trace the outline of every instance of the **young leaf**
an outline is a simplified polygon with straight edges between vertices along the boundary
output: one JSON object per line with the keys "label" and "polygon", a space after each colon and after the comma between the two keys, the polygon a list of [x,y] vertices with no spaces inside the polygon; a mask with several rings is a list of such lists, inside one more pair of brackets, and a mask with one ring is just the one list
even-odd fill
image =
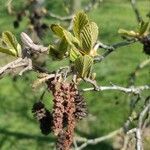
{"label": "young leaf", "polygon": [[7,48],[0,46],[0,52],[4,53],[9,55],[16,56],[16,52],[13,51]]}
{"label": "young leaf", "polygon": [[71,49],[70,52],[70,56],[69,56],[71,61],[74,62],[80,55],[81,57],[81,54],[78,50],[74,49]]}
{"label": "young leaf", "polygon": [[51,26],[51,30],[55,33],[54,34],[61,38],[64,36],[63,30],[65,29],[59,25],[55,24],[52,24]]}
{"label": "young leaf", "polygon": [[55,49],[53,46],[49,46],[50,48],[49,54],[51,55],[53,59],[62,59],[67,51],[68,49],[68,44],[65,38],[61,38],[63,39],[61,40],[60,41],[57,45],[58,45]]}
{"label": "young leaf", "polygon": [[79,48],[80,46],[80,44],[77,38],[72,35],[69,31],[65,30],[63,32],[66,39],[69,45],[73,47]]}
{"label": "young leaf", "polygon": [[49,47],[49,54],[52,58],[52,59],[56,60],[57,59],[62,59],[62,57],[57,49],[55,48],[51,45]]}
{"label": "young leaf", "polygon": [[5,32],[3,32],[2,35],[2,41],[0,46],[1,48],[1,52],[14,56],[18,56],[16,57],[20,56],[21,52],[21,47],[16,38],[11,32],[7,31]]}
{"label": "young leaf", "polygon": [[149,24],[149,22],[141,22],[140,29],[139,30],[139,34],[142,35],[147,31]]}
{"label": "young leaf", "polygon": [[90,76],[93,63],[93,61],[92,57],[88,56],[89,55],[86,55],[78,57],[75,61],[75,68],[78,73],[79,77],[85,78],[86,76],[88,78]]}
{"label": "young leaf", "polygon": [[84,12],[80,12],[76,14],[73,20],[73,32],[76,37],[80,40],[80,32],[83,28],[89,21],[88,17],[87,16]]}
{"label": "young leaf", "polygon": [[63,55],[67,52],[69,44],[68,46],[68,43],[64,37],[63,37],[58,46],[59,53],[62,55]]}
{"label": "young leaf", "polygon": [[83,51],[87,54],[89,54],[91,49],[92,49],[94,45],[96,42],[98,35],[98,28],[96,24],[97,23],[91,22],[89,23],[83,27],[83,29],[81,31],[80,35],[81,39],[81,43]]}

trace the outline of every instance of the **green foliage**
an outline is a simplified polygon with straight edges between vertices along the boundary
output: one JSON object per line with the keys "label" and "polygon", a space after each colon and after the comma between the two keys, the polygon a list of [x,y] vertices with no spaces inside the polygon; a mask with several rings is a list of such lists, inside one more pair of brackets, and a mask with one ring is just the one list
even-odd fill
{"label": "green foliage", "polygon": [[[64,38],[63,44],[59,46],[59,48],[50,47],[50,55],[51,53],[52,57],[56,57],[63,58],[63,54],[64,56],[67,51],[70,54],[68,55],[71,61],[74,62],[75,68],[77,68],[78,75],[83,78],[86,77],[88,77],[93,61],[93,57],[98,54],[93,50],[93,48],[97,40],[98,34],[98,28],[96,23],[92,22],[90,22],[87,16],[84,12],[78,12],[75,16],[73,20],[73,31],[74,35],[70,32],[65,29],[59,25],[53,24],[52,23],[51,28],[54,34],[58,36],[60,38]],[[68,46],[65,46],[64,43],[67,45],[67,42],[70,47],[68,49]],[[80,68],[77,67],[80,66]]]}
{"label": "green foliage", "polygon": [[80,77],[84,78],[88,77],[86,78],[90,77],[93,63],[93,59],[89,56],[87,55],[82,56],[78,57],[75,61],[75,69],[77,70],[79,78]]}
{"label": "green foliage", "polygon": [[52,30],[54,34],[61,38],[64,36],[63,31],[64,30],[61,26],[56,24],[52,24],[51,26],[51,30]]}
{"label": "green foliage", "polygon": [[65,30],[63,32],[66,39],[68,43],[72,48],[76,47],[77,49],[79,46],[79,42],[77,38],[72,35],[69,31]]}
{"label": "green foliage", "polygon": [[96,24],[97,23],[91,22],[87,24],[86,24],[81,31],[80,36],[81,41],[82,51],[87,54],[91,54],[90,53],[93,47],[97,40],[98,34],[98,28]]}
{"label": "green foliage", "polygon": [[68,44],[64,36],[62,39],[58,41],[57,45],[54,46],[50,45],[49,48],[49,53],[52,57],[54,59],[63,59],[66,52],[67,52],[68,48]]}
{"label": "green foliage", "polygon": [[[34,81],[35,75],[32,80],[31,78],[34,74],[29,74],[24,78],[18,78],[18,80],[14,82],[8,77],[0,80],[1,89],[0,92],[1,103],[0,108],[0,143],[1,141],[0,150],[38,150],[53,149],[51,145],[53,141],[50,137],[42,137],[36,121],[32,118],[31,111],[32,104],[40,97],[43,89],[38,89],[38,92],[33,92],[29,85]],[[102,136],[120,127],[127,118],[128,112],[128,107],[130,98],[119,92],[113,92],[107,91],[105,92],[88,92],[84,94],[89,107],[89,112],[92,116],[92,119],[86,120],[80,123],[77,127],[77,132],[84,137],[91,138]],[[97,76],[97,82],[102,85],[108,85],[110,81],[121,85],[125,85],[129,75],[138,64],[138,63],[147,58],[142,52],[142,48],[140,44],[137,43],[129,47],[124,47],[109,56],[109,58],[102,62],[100,66],[99,64],[94,65],[94,70],[96,70]],[[101,7],[89,13],[90,18],[94,19],[101,28],[101,38],[106,43],[115,43],[121,39],[117,36],[116,30],[123,25],[128,29],[135,29],[137,24],[134,18],[134,13],[131,13],[131,7],[129,2],[125,2],[121,0],[117,0],[117,2],[111,1],[102,2]],[[0,3],[1,11],[0,15],[1,17],[0,21],[1,31],[8,29],[19,35],[20,32],[25,30],[27,23],[23,20],[21,29],[17,30],[14,30],[11,25],[14,18],[8,15],[4,6],[2,5],[7,1],[3,0]],[[85,150],[108,150],[113,149],[111,145],[111,141],[97,145],[88,146]],[[135,84],[138,85],[145,83],[146,84],[149,80],[149,73],[147,73],[148,67],[138,74],[138,79]],[[64,60],[52,63],[48,59],[49,65],[48,67],[50,71],[60,67],[60,65],[67,65],[67,62]],[[145,2],[148,0],[143,0],[138,2],[139,6],[143,15],[147,13],[149,9]],[[52,101],[50,94],[46,93],[44,100],[49,110]],[[53,0],[51,1],[45,1],[51,4],[48,8],[53,7],[61,3],[61,0]],[[57,6],[51,10],[59,14],[61,7]],[[13,1],[14,6],[18,6],[21,1],[15,0],[17,1]],[[5,63],[5,59],[1,58],[1,66]],[[45,40],[49,42],[50,35],[49,34]],[[149,149],[149,141],[147,141],[147,149]],[[21,135],[20,133],[25,133],[25,135]],[[20,87],[17,90],[16,86]],[[52,20],[47,20],[48,22]]]}
{"label": "green foliage", "polygon": [[76,37],[80,40],[80,35],[81,31],[86,24],[89,23],[89,20],[87,15],[83,12],[80,12],[76,14],[73,20],[73,32]]}
{"label": "green foliage", "polygon": [[139,31],[139,35],[143,35],[145,33],[149,31],[147,30],[150,30],[149,26],[149,22],[146,22],[142,21],[140,25]]}
{"label": "green foliage", "polygon": [[14,57],[19,57],[21,54],[21,47],[16,38],[11,32],[7,31],[6,31],[2,33],[2,38],[0,44],[0,52],[5,53],[9,55],[16,56]]}
{"label": "green foliage", "polygon": [[56,46],[50,46],[49,50],[49,54],[51,55],[53,59],[63,59],[65,55],[66,51],[67,53],[68,47],[69,46],[66,38],[64,34],[64,30],[66,30],[59,25],[53,24],[51,26],[51,31],[52,29],[53,33],[59,37],[59,41],[58,39],[57,44],[54,45]]}
{"label": "green foliage", "polygon": [[72,62],[73,62],[80,56],[82,56],[80,52],[79,51],[75,49],[71,49],[70,52],[70,56],[69,57]]}

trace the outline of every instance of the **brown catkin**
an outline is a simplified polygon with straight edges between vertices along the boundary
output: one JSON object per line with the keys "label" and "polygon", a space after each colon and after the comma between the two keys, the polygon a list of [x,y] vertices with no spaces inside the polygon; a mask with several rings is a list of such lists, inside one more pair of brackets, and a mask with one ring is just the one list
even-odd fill
{"label": "brown catkin", "polygon": [[47,135],[51,132],[52,128],[52,123],[53,121],[52,116],[49,110],[46,109],[44,104],[40,101],[38,102],[37,102],[33,105],[32,112],[33,113],[35,118],[39,121],[40,125],[41,132],[45,135]]}
{"label": "brown catkin", "polygon": [[76,92],[74,89],[74,85],[72,83],[68,84],[64,83],[66,84],[63,84],[62,88],[64,92],[64,111],[65,109],[64,114],[65,118],[66,118],[68,119],[64,121],[67,121],[67,125],[63,132],[61,132],[58,136],[58,138],[56,146],[57,150],[69,150],[70,147],[73,141],[73,137],[75,125],[75,116],[74,118],[75,106],[74,99]]}
{"label": "brown catkin", "polygon": [[63,105],[64,101],[62,88],[61,87],[62,85],[63,84],[58,81],[52,81],[51,84],[53,84],[54,88],[53,86],[52,91],[54,97],[53,102],[54,102],[53,109],[53,131],[55,135],[58,135],[61,131],[62,133],[63,127],[63,119],[64,107]]}
{"label": "brown catkin", "polygon": [[76,122],[76,120],[77,120],[81,119],[87,115],[87,107],[83,97],[79,91],[74,83],[69,83],[55,79],[48,81],[48,87],[50,91],[51,90],[54,97],[53,103],[54,101],[53,110],[53,114],[52,112],[53,118],[53,128],[52,128],[54,133],[57,137],[56,148],[58,150],[69,150],[72,144],[73,140],[74,130]]}
{"label": "brown catkin", "polygon": [[86,117],[88,113],[86,101],[85,101],[83,96],[78,90],[75,97],[75,105],[76,109],[74,114],[76,119],[79,120],[80,120]]}

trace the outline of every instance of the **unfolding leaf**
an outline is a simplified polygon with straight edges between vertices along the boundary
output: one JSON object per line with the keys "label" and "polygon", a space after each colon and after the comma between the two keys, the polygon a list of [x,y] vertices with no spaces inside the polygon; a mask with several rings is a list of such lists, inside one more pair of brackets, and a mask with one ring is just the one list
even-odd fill
{"label": "unfolding leaf", "polygon": [[139,34],[138,33],[134,31],[130,31],[122,29],[120,29],[119,28],[118,33],[124,36],[135,37],[137,37]]}
{"label": "unfolding leaf", "polygon": [[79,77],[85,78],[86,76],[88,78],[90,76],[93,63],[93,61],[92,57],[88,56],[89,55],[86,55],[78,57],[75,61],[75,68],[78,73]]}
{"label": "unfolding leaf", "polygon": [[149,22],[141,22],[139,32],[140,35],[142,35],[147,31],[149,24]]}
{"label": "unfolding leaf", "polygon": [[59,25],[55,24],[52,24],[51,26],[51,30],[55,33],[54,34],[61,38],[64,36],[63,30],[65,29]]}
{"label": "unfolding leaf", "polygon": [[71,49],[70,52],[70,59],[73,63],[80,55],[81,57],[81,53],[77,50],[75,49]]}
{"label": "unfolding leaf", "polygon": [[[4,43],[4,45],[1,45],[1,50],[2,48],[2,47],[8,50],[6,50],[7,52],[6,53],[14,56],[18,56],[16,57],[20,56],[21,52],[21,47],[16,38],[11,32],[7,31],[5,32],[3,32],[2,35],[2,39]],[[9,51],[11,52],[8,52]]]}
{"label": "unfolding leaf", "polygon": [[58,59],[62,59],[62,57],[59,52],[58,49],[57,49],[51,45],[49,47],[49,54],[54,60]]}
{"label": "unfolding leaf", "polygon": [[57,47],[55,48],[52,46],[50,46],[50,50],[49,53],[52,57],[54,59],[62,59],[67,51],[68,49],[68,44],[65,38],[61,38],[63,39],[59,41],[61,42],[58,42]]}
{"label": "unfolding leaf", "polygon": [[66,38],[63,37],[61,41],[60,39],[60,43],[58,45],[58,49],[60,54],[63,55],[67,52],[68,48],[68,46],[69,46],[67,41]]}
{"label": "unfolding leaf", "polygon": [[73,47],[79,48],[80,46],[80,44],[77,38],[72,35],[69,31],[65,30],[63,32],[66,39],[70,46],[71,45]]}
{"label": "unfolding leaf", "polygon": [[83,28],[89,21],[87,16],[84,12],[80,12],[76,14],[73,20],[73,31],[75,36],[80,40],[80,32]]}
{"label": "unfolding leaf", "polygon": [[87,24],[86,24],[81,31],[80,36],[81,40],[82,50],[87,54],[89,54],[91,49],[92,49],[94,45],[96,42],[98,35],[98,28],[96,24],[97,23],[91,22]]}
{"label": "unfolding leaf", "polygon": [[16,56],[16,52],[13,51],[7,48],[0,46],[0,52],[4,53],[9,55]]}

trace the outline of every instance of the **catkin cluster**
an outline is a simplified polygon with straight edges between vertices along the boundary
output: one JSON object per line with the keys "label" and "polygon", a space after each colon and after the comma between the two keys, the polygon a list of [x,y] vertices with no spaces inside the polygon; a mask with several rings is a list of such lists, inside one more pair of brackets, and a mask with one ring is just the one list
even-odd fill
{"label": "catkin cluster", "polygon": [[[50,79],[47,83],[48,85],[48,89],[51,91],[54,98],[53,101],[53,108],[51,115],[51,123],[49,122],[47,122],[49,127],[57,137],[56,148],[58,150],[69,150],[71,146],[73,139],[74,131],[76,123],[76,121],[80,120],[85,117],[87,116],[87,106],[82,95],[79,91],[76,86],[73,82],[66,82],[55,79],[51,80]],[[46,114],[47,110],[45,109],[43,105],[40,108],[36,106],[36,110],[34,105],[33,110],[35,111],[33,111],[38,121],[39,120],[47,115]]]}

